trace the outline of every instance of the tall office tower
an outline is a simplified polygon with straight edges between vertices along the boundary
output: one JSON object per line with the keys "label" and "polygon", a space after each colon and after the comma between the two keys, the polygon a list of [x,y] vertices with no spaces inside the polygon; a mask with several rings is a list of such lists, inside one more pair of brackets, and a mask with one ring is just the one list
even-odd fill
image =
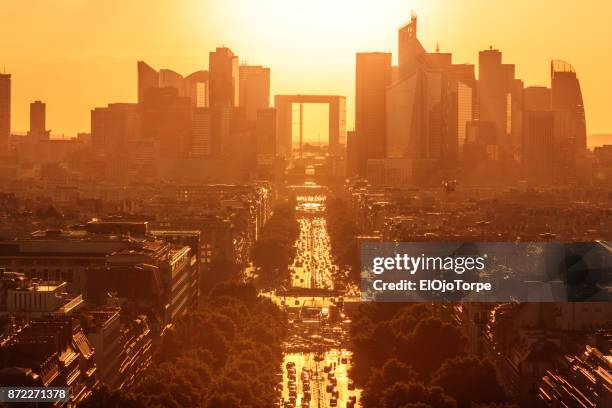
{"label": "tall office tower", "polygon": [[30,103],[30,133],[35,134],[42,134],[46,129],[46,104],[40,101],[37,101]]}
{"label": "tall office tower", "polygon": [[476,168],[486,162],[495,162],[499,160],[499,148],[497,144],[496,131],[495,123],[484,121],[475,120],[467,123],[466,137],[463,149],[462,161],[465,168]]}
{"label": "tall office tower", "polygon": [[46,104],[40,101],[35,101],[30,104],[30,128],[27,135],[29,142],[34,143],[41,141],[50,140],[50,131],[45,129],[46,123]]}
{"label": "tall office tower", "polygon": [[417,37],[417,15],[413,12],[409,23],[399,29],[399,46],[398,50],[399,78],[402,78],[412,74],[418,66],[419,61],[425,53],[425,51]]}
{"label": "tall office tower", "polygon": [[11,130],[11,74],[0,74],[0,153],[8,150],[9,141]]}
{"label": "tall office tower", "polygon": [[186,92],[186,96],[190,97],[192,101],[192,106],[196,108],[205,108],[210,106],[209,99],[209,75],[208,71],[201,70],[193,73],[184,78],[184,85]]}
{"label": "tall office tower", "polygon": [[178,96],[186,96],[186,91],[185,86],[184,79],[182,75],[172,70],[168,69],[160,69],[158,72],[158,87],[161,88],[172,87],[178,89]]}
{"label": "tall office tower", "polygon": [[227,156],[232,150],[232,124],[236,108],[227,106],[211,106],[212,124],[211,154],[217,156]]}
{"label": "tall office tower", "polygon": [[473,107],[474,89],[462,81],[456,80],[449,83],[448,104],[449,110],[447,140],[445,144],[446,167],[456,167],[459,163],[462,157],[466,140],[468,123],[473,120]]}
{"label": "tall office tower", "polygon": [[547,87],[543,86],[533,86],[524,88],[523,93],[523,111],[551,111],[552,98],[551,89]]}
{"label": "tall office tower", "polygon": [[261,109],[257,111],[256,126],[256,144],[257,164],[264,165],[273,165],[276,155],[276,108],[268,108],[266,109]]}
{"label": "tall office tower", "polygon": [[399,48],[400,60],[398,81],[387,88],[386,99],[386,157],[391,158],[401,158],[410,159],[413,164],[427,173],[427,168],[433,170],[442,158],[443,148],[446,138],[446,105],[445,71],[451,64],[450,54],[442,54],[430,57],[419,42],[416,29],[416,18],[413,14],[411,22],[399,31]]}
{"label": "tall office tower", "polygon": [[554,115],[552,111],[534,110],[530,110],[524,112],[524,162],[527,178],[530,183],[538,185],[549,185],[553,182],[554,166],[555,159],[554,154]]}
{"label": "tall office tower", "polygon": [[589,176],[580,163],[584,158],[584,154],[586,150],[586,121],[581,89],[575,70],[569,63],[564,61],[554,60],[551,64],[551,104],[554,115],[555,165],[555,172],[556,182],[564,184],[588,181]]}
{"label": "tall office tower", "polygon": [[510,137],[512,148],[513,159],[516,161],[520,160],[520,156],[521,146],[523,138],[522,134],[523,128],[523,98],[524,82],[516,78],[513,82],[511,94],[510,119]]}
{"label": "tall office tower", "polygon": [[[446,107],[447,129],[445,143],[443,150],[444,160],[445,167],[456,167],[461,160],[466,138],[467,124],[475,118],[476,81],[475,74],[475,67],[471,64],[452,64],[450,57],[446,57],[448,60],[443,67],[447,91],[446,94]],[[437,53],[433,54],[429,53],[429,57],[441,56],[450,54]]]}
{"label": "tall office tower", "polygon": [[552,108],[555,113],[555,138],[572,144],[575,152],[583,151],[586,147],[586,124],[584,107],[580,84],[574,69],[568,62],[556,60],[551,62],[551,78]]}
{"label": "tall office tower", "polygon": [[356,139],[362,144],[357,149],[358,153],[357,168],[359,174],[365,176],[366,167],[368,159],[383,159],[386,155],[386,89],[391,84],[392,76],[391,66],[392,62],[392,57],[391,53],[376,52],[378,53],[356,53],[356,70],[355,125]]}
{"label": "tall office tower", "polygon": [[229,48],[217,47],[216,51],[210,53],[209,58],[210,98],[210,105],[214,107],[222,106],[227,107],[235,107],[239,106],[239,63],[238,58]]}
{"label": "tall office tower", "polygon": [[130,103],[114,103],[104,107],[95,108],[91,112],[91,133],[92,145],[95,151],[110,154],[114,156],[126,156],[134,144],[141,139],[142,131],[141,133],[142,125],[141,116],[138,104]]}
{"label": "tall office tower", "polygon": [[165,88],[152,88],[146,92],[143,106],[142,127],[143,137],[153,141],[157,145],[158,155],[161,159],[176,159],[186,156],[191,148],[191,139],[193,124],[193,111],[190,98],[179,96],[178,89],[171,87]]}
{"label": "tall office tower", "polygon": [[202,107],[194,109],[193,120],[191,155],[196,157],[209,156],[212,151],[212,116],[210,108]]}
{"label": "tall office tower", "polygon": [[[527,148],[533,148],[533,143],[529,138],[533,137],[533,132],[537,127],[532,123],[528,125],[527,120],[533,122],[537,120],[542,121],[539,115],[530,115],[530,112],[542,112],[551,111],[551,103],[552,97],[550,88],[543,86],[531,86],[523,89],[522,98],[522,139],[520,153],[521,160],[523,167],[525,176],[529,178],[530,171],[527,167]],[[553,150],[550,150],[550,154],[552,155]],[[550,147],[552,148],[552,143]]]}
{"label": "tall office tower", "polygon": [[193,108],[200,107],[209,107],[208,98],[208,71],[197,71],[185,77],[175,71],[168,69],[161,69],[157,71],[142,61],[138,61],[138,102],[142,103],[145,95],[148,90],[154,88],[163,88],[170,87],[175,88],[178,92],[178,96],[190,97]]}
{"label": "tall office tower", "polygon": [[491,49],[479,52],[478,107],[478,116],[480,120],[493,122],[496,126],[496,132],[498,143],[504,154],[510,154],[514,149],[514,145],[512,129],[512,120],[513,104],[519,101],[514,101],[513,94],[516,98],[518,86],[515,82],[515,65],[502,63],[502,54],[499,50]]}
{"label": "tall office tower", "polygon": [[360,165],[360,159],[361,153],[359,147],[359,143],[357,139],[357,135],[355,131],[347,131],[346,159],[346,174],[347,178],[357,177],[360,173],[359,169]]}
{"label": "tall office tower", "polygon": [[143,61],[138,61],[137,66],[138,76],[137,74],[138,82],[138,103],[142,104],[144,101],[145,94],[148,89],[155,88],[159,88],[159,76],[158,72]]}
{"label": "tall office tower", "polygon": [[257,119],[259,110],[269,108],[270,102],[270,69],[262,66],[257,66],[241,65],[239,68],[239,97],[240,105],[243,109],[245,113],[245,117],[248,122],[254,123]]}

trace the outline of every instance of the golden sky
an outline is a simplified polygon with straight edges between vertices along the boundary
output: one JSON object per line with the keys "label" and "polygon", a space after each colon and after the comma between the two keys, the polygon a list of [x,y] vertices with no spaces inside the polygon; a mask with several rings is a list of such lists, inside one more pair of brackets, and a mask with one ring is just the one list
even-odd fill
{"label": "golden sky", "polygon": [[[420,0],[43,0],[0,0],[0,68],[13,75],[13,131],[25,131],[28,127],[29,102],[39,99],[47,103],[47,126],[56,134],[74,135],[79,131],[89,131],[89,109],[112,102],[136,101],[136,60],[143,59],[156,68],[167,67],[184,74],[208,67],[208,52],[218,46],[228,46],[245,62],[270,66],[272,70],[272,93],[322,93],[347,95],[348,127],[353,127],[354,63],[356,51],[393,51],[396,59],[397,28],[409,19],[411,7],[418,12],[420,40],[431,51],[439,41],[442,52],[453,52],[456,63],[477,61],[479,51],[491,45],[504,51],[504,62],[517,64],[517,75],[529,85],[549,85],[549,61],[554,58],[564,59],[574,64],[580,78],[585,102],[589,134],[612,132],[610,97],[612,93],[612,1],[607,0]],[[321,108],[306,110],[305,133],[314,135],[327,132]]]}

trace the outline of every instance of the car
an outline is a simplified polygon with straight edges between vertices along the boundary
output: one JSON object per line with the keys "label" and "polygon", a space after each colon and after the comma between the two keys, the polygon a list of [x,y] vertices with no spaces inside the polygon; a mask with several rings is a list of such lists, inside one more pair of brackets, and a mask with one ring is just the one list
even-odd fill
{"label": "car", "polygon": [[355,390],[355,384],[353,380],[349,380],[348,383],[347,387],[349,391]]}
{"label": "car", "polygon": [[326,387],[326,391],[327,393],[331,393],[334,389],[334,386],[331,384],[327,384]]}
{"label": "car", "polygon": [[330,407],[337,407],[338,403],[338,400],[336,398],[332,398],[330,401]]}

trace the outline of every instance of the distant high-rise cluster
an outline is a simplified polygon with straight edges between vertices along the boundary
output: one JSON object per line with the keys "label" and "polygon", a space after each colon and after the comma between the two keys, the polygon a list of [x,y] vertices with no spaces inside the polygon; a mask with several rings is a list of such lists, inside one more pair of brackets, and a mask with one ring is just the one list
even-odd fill
{"label": "distant high-rise cluster", "polygon": [[[185,77],[169,69],[156,70],[142,61],[138,61],[138,102],[134,104],[127,103],[113,104],[92,110],[91,123],[91,136],[94,149],[108,165],[104,166],[109,178],[126,178],[132,180],[149,180],[187,178],[195,179],[206,173],[224,172],[225,166],[233,159],[238,167],[247,164],[256,165],[255,158],[258,153],[275,156],[275,143],[264,146],[257,142],[257,133],[266,125],[269,138],[275,139],[275,126],[269,126],[270,92],[270,69],[262,66],[239,65],[238,57],[228,48],[218,48],[209,55],[209,70],[195,72]],[[121,159],[104,160],[113,157]],[[263,150],[257,153],[258,146]]]}
{"label": "distant high-rise cluster", "polygon": [[0,74],[0,153],[8,150],[9,139],[11,130],[11,74]]}
{"label": "distant high-rise cluster", "polygon": [[[30,128],[27,134],[11,135],[11,75],[0,73],[0,154],[8,158],[0,168],[0,180],[37,177],[64,180],[71,178],[124,182],[186,181],[191,182],[241,182],[258,179],[281,181],[293,171],[300,175],[305,152],[303,104],[323,103],[329,106],[327,150],[321,150],[319,171],[338,181],[347,178],[363,178],[375,185],[439,185],[447,182],[471,184],[515,185],[522,183],[539,186],[609,183],[612,178],[607,149],[587,151],[585,110],[577,73],[567,61],[551,61],[551,85],[526,87],[516,75],[515,65],[504,62],[502,52],[491,47],[478,53],[478,66],[453,62],[453,53],[427,51],[419,41],[417,17],[413,12],[410,21],[398,30],[397,66],[390,52],[361,52],[356,54],[354,131],[346,130],[346,97],[341,95],[274,95],[274,107],[270,106],[270,67],[240,64],[238,56],[227,47],[219,47],[209,53],[209,67],[184,76],[170,69],[155,69],[143,61],[137,63],[137,102],[112,103],[91,110],[91,131],[70,139],[53,137],[47,127],[45,102],[37,101],[30,104]],[[296,153],[295,130],[299,128],[298,166],[284,166]]]}
{"label": "distant high-rise cluster", "polygon": [[374,183],[391,184],[413,183],[424,184],[462,177],[466,179],[492,182],[526,180],[533,184],[574,183],[585,180],[584,169],[580,163],[586,151],[586,130],[584,108],[579,84],[575,71],[567,62],[553,61],[551,67],[551,88],[539,87],[524,88],[523,82],[515,77],[515,65],[503,63],[501,51],[492,48],[479,52],[478,79],[473,64],[453,64],[451,53],[426,52],[417,35],[417,16],[413,14],[410,22],[399,29],[398,66],[393,66],[390,53],[358,53],[356,59],[356,90],[355,131],[350,133],[347,149],[347,172],[349,176],[361,176]]}

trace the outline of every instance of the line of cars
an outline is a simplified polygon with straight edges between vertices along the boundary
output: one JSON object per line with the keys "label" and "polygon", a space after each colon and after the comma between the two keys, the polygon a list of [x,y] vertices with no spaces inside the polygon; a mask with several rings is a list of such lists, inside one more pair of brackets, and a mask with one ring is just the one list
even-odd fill
{"label": "line of cars", "polygon": [[301,398],[298,402],[297,372],[295,363],[290,361],[286,363],[286,367],[288,375],[288,401],[281,401],[282,406],[285,408],[310,408],[310,404],[312,396],[312,392],[310,383],[311,371],[309,367],[303,367],[300,374],[300,378],[302,385],[302,391]]}
{"label": "line of cars", "polygon": [[[335,375],[334,370],[335,362],[334,365],[326,365],[323,370],[327,375],[327,379],[326,392],[330,394],[330,399],[329,403],[330,407],[338,407],[338,400],[340,396],[339,391],[337,388],[338,382]],[[346,404],[346,408],[355,408],[357,401],[357,397],[354,395],[350,395],[347,400]],[[348,379],[347,391],[355,391],[355,385],[353,380]]]}

